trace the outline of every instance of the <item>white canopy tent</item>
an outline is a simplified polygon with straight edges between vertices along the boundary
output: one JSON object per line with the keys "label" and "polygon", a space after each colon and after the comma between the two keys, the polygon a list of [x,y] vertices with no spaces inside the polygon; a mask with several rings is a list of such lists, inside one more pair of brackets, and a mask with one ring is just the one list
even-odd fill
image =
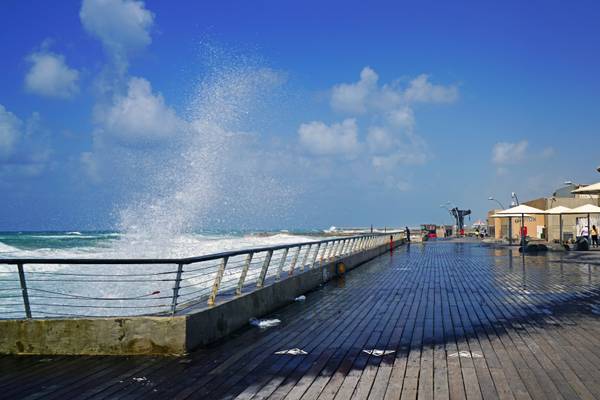
{"label": "white canopy tent", "polygon": [[594,184],[581,187],[572,191],[571,192],[571,193],[578,194],[600,194],[600,182]]}
{"label": "white canopy tent", "polygon": [[562,245],[563,239],[563,222],[562,215],[564,214],[568,214],[573,210],[569,208],[562,206],[559,206],[555,207],[545,211],[545,214],[550,215],[558,215],[559,217],[559,243],[561,243]]}
{"label": "white canopy tent", "polygon": [[[489,217],[494,218],[508,218],[508,233],[509,243],[512,244],[512,218],[516,218],[521,217],[521,214],[500,214],[496,213],[492,215]],[[530,217],[530,215],[526,214],[525,217]]]}
{"label": "white canopy tent", "polygon": [[[527,205],[521,204],[521,205],[497,212],[495,215],[504,216],[509,217],[509,229],[512,230],[512,225],[511,221],[512,217],[516,215],[521,217],[521,230],[520,234],[521,238],[521,243],[523,243],[524,239],[523,235],[524,221],[525,216],[531,214],[540,214],[542,215],[546,213],[545,211]],[[509,241],[512,245],[512,231],[509,234]]]}
{"label": "white canopy tent", "polygon": [[600,214],[600,207],[590,204],[586,204],[572,209],[568,212],[564,212],[563,214],[576,214],[587,215],[587,235],[589,241],[590,237],[590,214]]}

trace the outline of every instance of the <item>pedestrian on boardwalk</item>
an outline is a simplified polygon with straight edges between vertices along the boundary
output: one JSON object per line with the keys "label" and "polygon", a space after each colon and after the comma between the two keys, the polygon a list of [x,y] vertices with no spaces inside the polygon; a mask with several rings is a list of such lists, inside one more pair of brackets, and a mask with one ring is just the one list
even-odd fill
{"label": "pedestrian on boardwalk", "polygon": [[595,225],[592,225],[591,235],[592,239],[592,246],[594,247],[598,247],[598,231]]}
{"label": "pedestrian on boardwalk", "polygon": [[410,236],[410,231],[408,227],[406,225],[405,229],[405,233],[407,242],[410,242],[411,241]]}

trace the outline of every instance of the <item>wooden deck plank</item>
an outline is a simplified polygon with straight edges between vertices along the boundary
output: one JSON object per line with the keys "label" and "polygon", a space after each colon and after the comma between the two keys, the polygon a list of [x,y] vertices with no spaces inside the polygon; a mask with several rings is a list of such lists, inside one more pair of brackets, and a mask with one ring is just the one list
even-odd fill
{"label": "wooden deck plank", "polygon": [[[476,399],[600,399],[600,317],[592,312],[592,306],[600,306],[600,268],[564,262],[556,255],[531,258],[473,243],[457,243],[441,241],[410,246],[381,257],[348,273],[343,282],[333,282],[309,294],[306,302],[293,304],[272,314],[283,321],[280,326],[264,331],[248,328],[209,348],[196,351],[183,358],[131,357],[0,357],[0,397],[39,399],[79,398],[182,399],[192,398],[229,399]],[[297,347],[309,352],[303,356],[274,355],[275,351]],[[363,352],[374,349],[393,352],[381,357]]]}

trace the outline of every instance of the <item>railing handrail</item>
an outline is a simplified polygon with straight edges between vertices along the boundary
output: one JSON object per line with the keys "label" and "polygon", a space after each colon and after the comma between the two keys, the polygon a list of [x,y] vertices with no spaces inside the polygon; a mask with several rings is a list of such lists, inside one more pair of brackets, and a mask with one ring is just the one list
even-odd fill
{"label": "railing handrail", "polygon": [[[209,307],[215,304],[215,299],[219,293],[230,291],[236,295],[241,295],[245,283],[255,285],[255,289],[263,287],[268,276],[268,270],[276,252],[277,273],[269,277],[279,281],[288,257],[288,249],[296,249],[289,265],[288,275],[293,275],[299,255],[303,249],[302,260],[297,267],[303,272],[307,266],[310,270],[326,261],[331,261],[348,254],[366,250],[385,243],[389,235],[391,249],[395,240],[401,239],[402,229],[386,232],[371,232],[358,235],[339,236],[318,240],[249,248],[191,257],[171,258],[16,258],[0,259],[0,265],[16,266],[19,278],[17,287],[1,287],[0,299],[13,299],[18,296],[13,292],[20,289],[25,315],[29,320],[34,313],[56,314],[56,311],[45,311],[43,307],[101,308],[138,308],[142,310],[159,308],[154,314],[162,314],[161,309],[168,306],[171,315],[207,299]],[[140,265],[158,265],[173,264],[177,266],[176,270],[145,272],[146,276],[140,280],[139,275],[122,273],[118,268],[111,275],[51,272],[30,270],[25,272],[25,266],[33,264],[60,265],[126,265],[134,268]],[[111,282],[132,282],[149,284],[153,289],[128,296],[108,297],[101,292],[97,295],[40,286],[39,282],[57,282],[105,284]],[[117,305],[71,304],[75,301],[152,301],[144,305]],[[27,278],[25,274],[70,275],[81,276],[77,279]],[[169,285],[172,281],[172,296],[151,297],[160,294],[165,288],[151,286],[161,283]],[[254,254],[264,254],[255,261],[263,266],[250,269]],[[170,304],[155,304],[155,300],[161,300],[165,298],[171,298]],[[245,255],[245,260],[236,259],[230,269],[230,259]],[[201,263],[220,260],[219,264],[205,266]],[[11,307],[17,305],[9,300],[1,308]],[[190,270],[184,270],[184,266],[199,263]],[[1,278],[0,282],[12,282],[11,278]],[[80,314],[62,312],[58,314],[75,316]],[[34,282],[34,288],[28,288],[27,281]],[[12,314],[17,311],[10,309],[4,313]],[[135,276],[134,280],[120,279]],[[57,304],[57,299],[63,300],[63,304]],[[3,271],[2,274],[15,272]]]}
{"label": "railing handrail", "polygon": [[402,230],[384,232],[376,232],[359,235],[333,237],[335,238],[313,241],[299,242],[270,246],[258,247],[242,249],[191,257],[175,258],[73,258],[0,258],[0,264],[14,265],[25,264],[72,264],[76,265],[123,264],[181,264],[186,265],[190,264],[246,254],[251,253],[258,253],[268,251],[275,251],[288,248],[294,248],[299,246],[319,244],[337,241],[343,239],[356,239],[371,236],[385,236],[404,232]]}

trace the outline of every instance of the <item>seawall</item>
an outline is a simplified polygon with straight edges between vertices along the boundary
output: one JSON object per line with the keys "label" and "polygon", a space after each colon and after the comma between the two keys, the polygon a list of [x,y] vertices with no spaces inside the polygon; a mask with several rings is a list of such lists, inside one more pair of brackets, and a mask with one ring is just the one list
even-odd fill
{"label": "seawall", "polygon": [[[203,306],[185,314],[170,316],[147,316],[125,317],[0,320],[0,354],[76,355],[182,355],[197,347],[206,345],[230,334],[247,324],[250,318],[263,316],[294,301],[296,297],[312,290],[336,276],[336,265],[341,262],[345,264],[346,270],[352,269],[385,253],[390,251],[390,244],[386,243],[375,248],[354,253],[319,265],[276,282],[271,282],[259,289],[221,300],[211,307]],[[395,247],[404,244],[404,239],[394,242]]]}

